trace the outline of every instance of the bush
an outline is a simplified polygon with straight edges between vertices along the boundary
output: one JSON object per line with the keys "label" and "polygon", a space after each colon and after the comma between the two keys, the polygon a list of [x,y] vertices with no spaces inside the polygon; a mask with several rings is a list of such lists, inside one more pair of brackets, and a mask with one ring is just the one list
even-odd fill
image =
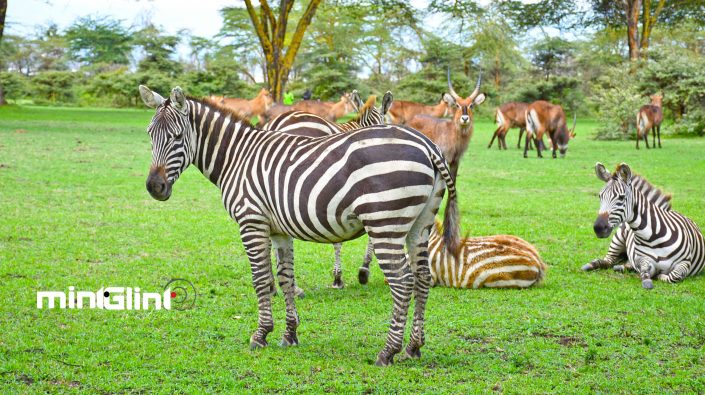
{"label": "bush", "polygon": [[636,114],[639,108],[648,101],[640,92],[634,81],[634,76],[629,74],[628,67],[611,69],[597,81],[593,88],[593,99],[597,103],[598,126],[596,138],[605,140],[628,139],[635,134]]}
{"label": "bush", "polygon": [[18,100],[27,97],[29,93],[29,81],[25,76],[19,73],[11,72],[0,72],[0,86],[2,86],[6,100]]}
{"label": "bush", "polygon": [[31,83],[34,93],[34,101],[39,104],[71,104],[75,103],[75,98],[74,83],[77,79],[75,73],[68,71],[47,71],[37,74],[31,78]]}

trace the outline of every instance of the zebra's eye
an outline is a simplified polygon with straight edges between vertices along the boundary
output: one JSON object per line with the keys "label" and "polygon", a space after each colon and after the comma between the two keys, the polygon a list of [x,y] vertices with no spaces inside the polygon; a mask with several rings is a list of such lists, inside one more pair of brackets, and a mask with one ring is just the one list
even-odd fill
{"label": "zebra's eye", "polygon": [[176,141],[180,141],[182,139],[183,135],[184,134],[177,134],[179,135],[174,135],[174,140]]}

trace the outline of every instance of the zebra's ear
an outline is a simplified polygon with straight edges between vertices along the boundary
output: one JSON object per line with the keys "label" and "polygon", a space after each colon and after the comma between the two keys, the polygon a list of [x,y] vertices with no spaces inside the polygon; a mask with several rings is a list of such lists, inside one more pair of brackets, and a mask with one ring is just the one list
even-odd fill
{"label": "zebra's ear", "polygon": [[625,163],[621,163],[618,167],[617,169],[617,173],[620,178],[627,184],[630,184],[632,176],[631,170],[629,166]]}
{"label": "zebra's ear", "polygon": [[184,94],[181,88],[178,86],[172,89],[170,97],[172,105],[178,110],[184,114],[186,114],[186,104],[185,106],[186,99]]}
{"label": "zebra's ear", "polygon": [[354,108],[354,111],[359,112],[363,105],[363,102],[357,90],[353,90],[351,94],[351,101]]}
{"label": "zebra's ear", "polygon": [[598,162],[597,162],[595,166],[595,172],[597,177],[601,180],[605,182],[609,181],[611,177],[611,172],[607,171],[605,167],[602,163]]}
{"label": "zebra's ear", "polygon": [[387,91],[384,95],[382,101],[381,111],[382,115],[385,115],[389,110],[390,109],[393,102],[393,96],[391,92]]}
{"label": "zebra's ear", "polygon": [[157,93],[150,90],[147,86],[143,85],[139,85],[139,89],[140,95],[143,101],[148,107],[155,108],[162,104],[164,100],[162,96]]}

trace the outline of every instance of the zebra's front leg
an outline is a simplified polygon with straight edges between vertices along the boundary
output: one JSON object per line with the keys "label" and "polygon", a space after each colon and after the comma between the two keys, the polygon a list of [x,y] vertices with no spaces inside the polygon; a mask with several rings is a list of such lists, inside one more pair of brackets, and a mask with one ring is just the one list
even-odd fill
{"label": "zebra's front leg", "polygon": [[341,251],[342,243],[334,243],[335,255],[335,260],[333,272],[334,279],[332,287],[338,289],[344,288],[344,284],[342,279],[341,256]]}
{"label": "zebra's front leg", "polygon": [[639,256],[634,260],[633,265],[634,269],[639,273],[642,283],[643,288],[648,289],[653,289],[653,284],[652,279],[656,273],[656,269],[655,262],[651,258],[643,256]]}
{"label": "zebra's front leg", "polygon": [[293,252],[293,237],[282,235],[272,236],[272,241],[276,250],[279,261],[277,269],[277,275],[280,287],[284,296],[286,305],[286,329],[281,342],[281,346],[287,346],[298,345],[298,340],[296,331],[299,324],[299,320],[295,304],[295,298],[296,294],[295,290]]}
{"label": "zebra's front leg", "polygon": [[387,366],[393,363],[394,356],[401,351],[404,334],[414,281],[406,256],[403,245],[399,240],[389,239],[376,239],[371,241],[374,245],[374,251],[381,269],[388,281],[393,301],[393,308],[389,331],[385,345],[379,354],[375,366]]}
{"label": "zebra's front leg", "polygon": [[266,338],[269,333],[273,330],[273,321],[271,308],[272,284],[273,286],[271,256],[271,245],[268,232],[268,228],[265,233],[261,228],[257,228],[253,226],[241,225],[241,235],[251,266],[252,278],[253,286],[257,295],[259,315],[258,318],[258,327],[250,338],[250,346],[252,349],[264,347],[268,345]]}
{"label": "zebra's front leg", "polygon": [[412,358],[421,358],[420,348],[425,344],[425,335],[424,328],[426,304],[432,280],[429,263],[428,241],[429,227],[425,232],[425,238],[410,240],[408,245],[409,249],[409,255],[414,276],[414,297],[415,305],[412,328],[409,342],[406,348],[406,354]]}
{"label": "zebra's front leg", "polygon": [[670,283],[674,283],[682,281],[687,276],[691,269],[691,263],[688,261],[683,261],[676,265],[674,269],[670,273],[666,274],[662,274],[658,275],[658,279],[665,282]]}
{"label": "zebra's front leg", "polygon": [[374,247],[370,239],[368,237],[368,242],[366,252],[364,257],[362,266],[359,268],[358,277],[359,283],[364,285],[368,283],[370,270],[369,267],[374,255]]}

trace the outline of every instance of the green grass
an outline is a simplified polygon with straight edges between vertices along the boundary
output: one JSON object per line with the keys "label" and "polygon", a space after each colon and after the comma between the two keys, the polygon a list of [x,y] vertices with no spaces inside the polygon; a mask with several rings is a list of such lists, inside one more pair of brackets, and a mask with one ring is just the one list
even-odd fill
{"label": "green grass", "polygon": [[[609,241],[597,239],[592,231],[601,183],[594,175],[594,162],[601,161],[611,168],[622,161],[674,195],[674,207],[705,227],[703,183],[705,139],[664,138],[664,149],[635,151],[633,142],[603,142],[590,139],[596,123],[581,119],[565,160],[523,158],[515,147],[516,129],[508,135],[509,152],[486,149],[493,127],[489,121],[478,121],[472,143],[459,172],[459,189],[463,231],[472,235],[515,234],[535,244],[550,267],[544,285],[530,290],[461,290],[433,288],[427,310],[427,342],[421,360],[404,360],[384,370],[371,365],[385,340],[392,300],[378,267],[373,265],[370,285],[360,286],[355,276],[364,251],[365,237],[343,246],[345,290],[331,289],[332,246],[296,242],[296,276],[307,297],[297,302],[301,320],[299,348],[283,349],[277,346],[284,328],[284,304],[281,296],[274,299],[275,328],[268,348],[250,352],[247,342],[257,323],[257,304],[251,284],[251,274],[236,226],[222,208],[219,191],[194,169],[188,169],[176,185],[171,199],[164,203],[153,200],[143,187],[152,156],[146,128],[152,112],[135,110],[93,110],[9,106],[0,108],[0,376],[0,392],[179,392],[218,391],[395,392],[622,393],[705,392],[705,277],[693,278],[675,286],[656,282],[654,291],[644,291],[637,277],[605,271],[583,274],[579,266],[605,254]],[[196,309],[184,311],[37,310],[37,290],[95,290],[103,286],[138,286],[147,291],[158,291],[174,276],[191,280],[200,293]]]}

